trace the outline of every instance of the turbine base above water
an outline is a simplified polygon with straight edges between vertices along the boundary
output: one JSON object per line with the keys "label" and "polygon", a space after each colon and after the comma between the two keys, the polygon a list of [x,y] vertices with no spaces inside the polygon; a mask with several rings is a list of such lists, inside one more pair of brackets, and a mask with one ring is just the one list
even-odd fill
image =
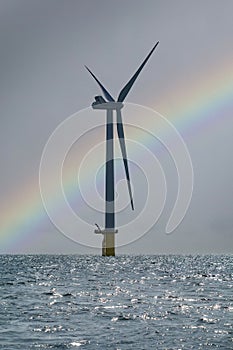
{"label": "turbine base above water", "polygon": [[103,235],[102,248],[102,256],[115,256],[115,234],[119,232],[118,231],[117,229],[106,229],[102,230],[100,229],[96,229],[94,232],[94,233]]}

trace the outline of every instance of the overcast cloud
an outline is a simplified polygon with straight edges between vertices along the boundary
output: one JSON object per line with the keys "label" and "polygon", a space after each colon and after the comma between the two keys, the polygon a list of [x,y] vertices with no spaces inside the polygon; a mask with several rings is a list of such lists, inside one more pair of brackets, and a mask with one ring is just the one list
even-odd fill
{"label": "overcast cloud", "polygon": [[[1,121],[0,140],[1,172],[0,192],[1,204],[0,220],[4,221],[8,211],[13,213],[9,220],[13,220],[18,208],[12,209],[15,195],[21,196],[23,206],[25,193],[22,189],[32,186],[34,193],[40,198],[38,182],[39,164],[44,146],[54,129],[69,116],[91,104],[95,95],[100,94],[98,87],[84,68],[84,64],[89,65],[115,97],[156,41],[161,41],[158,48],[129,95],[127,101],[154,108],[172,122],[184,138],[192,158],[195,179],[193,197],[188,211],[183,221],[173,234],[168,236],[164,233],[167,220],[173,204],[177,182],[173,182],[174,166],[164,155],[161,159],[167,178],[169,192],[165,210],[158,222],[150,232],[132,244],[118,249],[119,253],[145,254],[150,253],[232,253],[233,245],[233,195],[232,139],[233,121],[233,104],[223,99],[223,105],[215,106],[214,96],[212,103],[214,109],[199,110],[190,123],[180,122],[172,114],[187,111],[187,122],[190,118],[187,107],[182,110],[187,95],[193,107],[197,101],[194,91],[201,89],[211,87],[211,77],[207,72],[213,72],[213,82],[216,86],[216,100],[219,94],[217,82],[230,77],[233,85],[233,60],[232,29],[233,2],[229,0],[172,0],[129,0],[125,1],[101,0],[96,1],[84,0],[0,0],[0,90]],[[31,227],[31,231],[26,238],[15,237],[9,238],[10,243],[0,238],[0,252],[31,253],[99,253],[99,251],[76,244],[57,231],[44,212],[43,220]]]}

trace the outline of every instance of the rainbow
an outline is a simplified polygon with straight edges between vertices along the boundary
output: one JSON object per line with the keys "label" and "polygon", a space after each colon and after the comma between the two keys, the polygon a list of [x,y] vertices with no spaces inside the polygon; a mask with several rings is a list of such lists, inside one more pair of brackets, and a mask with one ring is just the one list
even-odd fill
{"label": "rainbow", "polygon": [[[189,87],[189,82],[185,80],[179,85],[183,86],[174,91],[170,91],[163,101],[161,103],[160,113],[164,115],[175,125],[179,132],[185,136],[192,134],[209,127],[213,127],[217,123],[225,128],[224,122],[226,122],[230,115],[229,111],[232,110],[233,102],[233,63],[232,59],[227,59],[221,63],[221,70],[215,66],[210,66],[209,69],[204,72],[200,72],[198,76],[192,78],[191,83],[191,87]],[[167,108],[167,102],[172,95],[172,101],[174,101],[174,107]]]}
{"label": "rainbow", "polygon": [[[220,66],[224,68],[220,70],[215,66],[209,67],[209,69],[201,73],[189,82],[183,80],[178,88],[169,90],[166,94],[160,101],[159,106],[155,106],[152,101],[151,107],[157,110],[171,121],[177,129],[186,140],[200,132],[205,132],[208,128],[212,133],[215,128],[227,128],[231,118],[231,111],[233,111],[233,100],[232,96],[233,88],[233,60],[225,60]],[[26,247],[28,247],[40,237],[40,232],[44,224],[48,219],[46,212],[43,207],[39,190],[39,179],[28,180],[21,188],[10,195],[6,199],[2,198],[0,208],[0,253],[9,253],[22,250]],[[75,183],[70,173],[64,178],[64,185],[71,191]],[[98,138],[97,143],[102,142],[101,138]],[[52,190],[51,197],[56,197]],[[54,206],[58,205],[55,200]]]}

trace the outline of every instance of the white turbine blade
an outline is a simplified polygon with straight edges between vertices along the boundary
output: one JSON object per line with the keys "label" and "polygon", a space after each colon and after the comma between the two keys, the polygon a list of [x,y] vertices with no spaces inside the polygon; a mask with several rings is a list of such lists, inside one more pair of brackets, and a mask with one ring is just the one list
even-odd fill
{"label": "white turbine blade", "polygon": [[145,59],[138,69],[132,77],[124,87],[121,91],[120,93],[117,101],[119,102],[123,102],[130,90],[135,81],[143,68],[149,59],[152,54],[159,43],[160,42],[157,42]]}
{"label": "white turbine blade", "polygon": [[128,188],[131,204],[132,210],[134,210],[134,206],[132,193],[130,179],[128,165],[126,147],[125,142],[123,125],[122,120],[120,108],[116,110],[117,116],[117,129],[119,141],[123,159],[125,171],[127,182]]}

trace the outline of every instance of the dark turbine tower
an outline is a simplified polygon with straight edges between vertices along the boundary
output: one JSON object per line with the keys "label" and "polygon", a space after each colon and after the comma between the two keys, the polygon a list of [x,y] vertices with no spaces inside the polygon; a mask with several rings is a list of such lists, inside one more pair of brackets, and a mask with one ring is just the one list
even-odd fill
{"label": "dark turbine tower", "polygon": [[134,210],[134,206],[130,180],[129,171],[123,126],[121,114],[121,110],[123,106],[123,102],[128,94],[138,76],[159,43],[158,41],[132,77],[121,91],[116,102],[103,85],[87,66],[85,67],[96,81],[100,87],[106,100],[101,96],[95,96],[95,102],[91,104],[93,109],[107,110],[106,137],[106,155],[105,202],[105,229],[102,231],[96,223],[97,229],[94,233],[103,234],[102,253],[103,256],[115,256],[115,233],[119,232],[115,229],[115,225],[114,186],[114,150],[113,139],[114,135],[113,128],[113,111],[116,110],[117,132],[118,136],[123,159],[129,194],[132,210]]}

